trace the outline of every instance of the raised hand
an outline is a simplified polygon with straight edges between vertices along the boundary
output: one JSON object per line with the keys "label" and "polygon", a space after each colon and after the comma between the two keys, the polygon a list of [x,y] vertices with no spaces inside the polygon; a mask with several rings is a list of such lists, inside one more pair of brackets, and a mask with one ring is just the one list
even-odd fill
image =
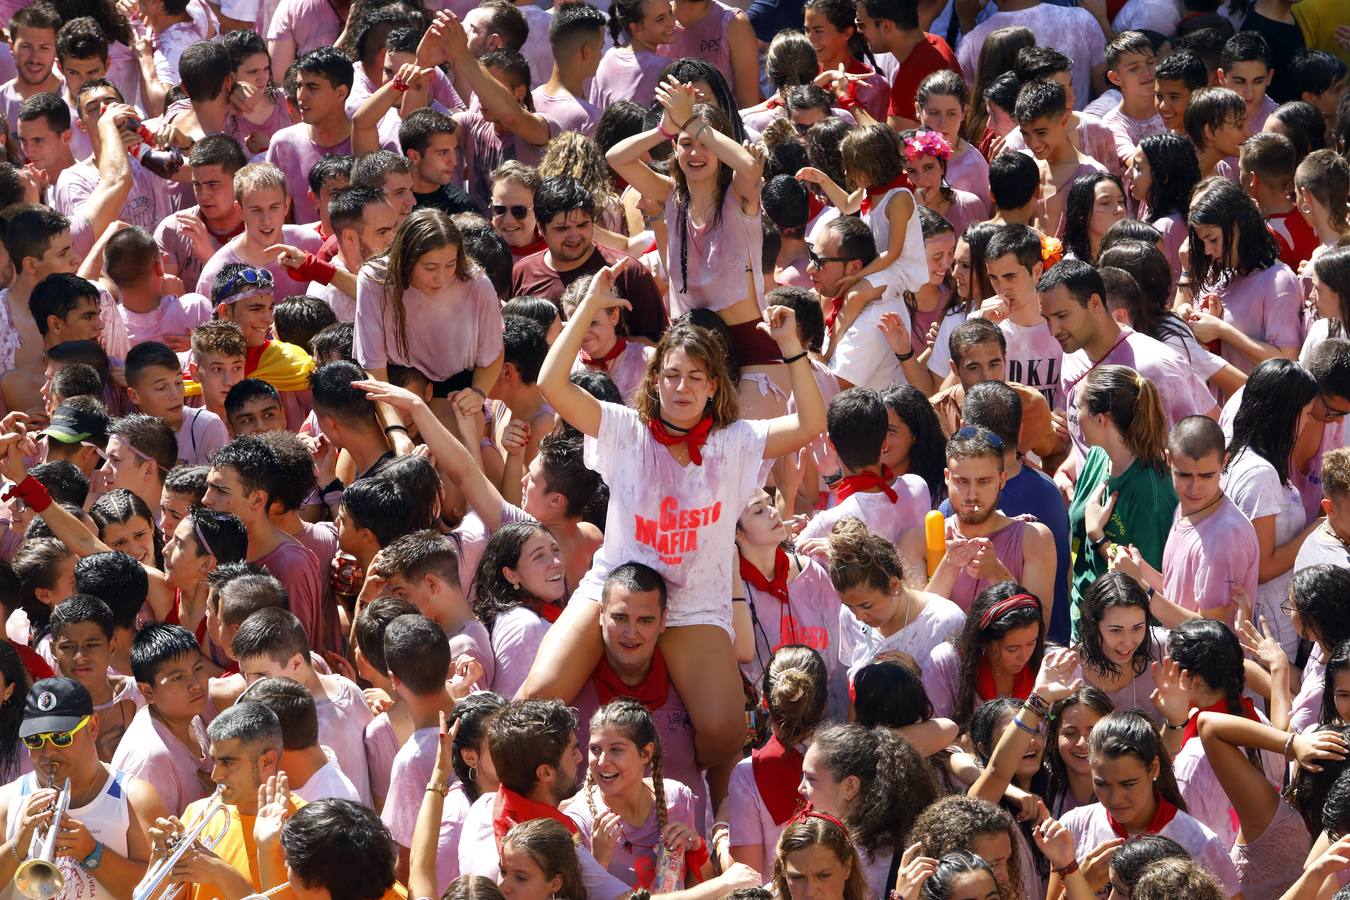
{"label": "raised hand", "polygon": [[1290,749],[1299,766],[1310,772],[1321,772],[1323,767],[1318,763],[1329,760],[1343,760],[1350,746],[1340,734],[1333,731],[1316,731],[1297,735],[1293,739]]}
{"label": "raised hand", "polygon": [[270,777],[258,787],[258,809],[254,825],[254,839],[260,847],[272,847],[280,838],[281,830],[292,814],[288,776],[283,772]]}
{"label": "raised hand", "polygon": [[1260,663],[1269,672],[1282,665],[1288,667],[1289,660],[1280,642],[1269,628],[1265,617],[1261,615],[1259,629],[1248,619],[1242,619],[1238,624],[1238,635],[1242,648]]}
{"label": "raised hand", "polygon": [[411,412],[418,403],[424,402],[421,397],[404,388],[373,379],[353,381],[353,386],[366,392],[368,397],[371,401],[384,403],[402,412]]}
{"label": "raised hand", "polygon": [[696,100],[692,86],[684,84],[671,77],[655,88],[655,98],[660,103],[674,128],[667,130],[675,130],[687,125],[692,117]]}
{"label": "raised hand", "polygon": [[1076,653],[1065,648],[1048,648],[1037,675],[1033,692],[1050,704],[1067,697],[1082,686],[1082,679],[1074,675],[1080,671],[1080,662]]}
{"label": "raised hand", "polygon": [[938,860],[922,855],[922,843],[915,843],[906,848],[902,856],[896,879],[894,890],[900,900],[914,900],[919,897],[922,886],[936,871],[937,861]]}
{"label": "raised hand", "polygon": [[1075,842],[1069,830],[1058,821],[1050,817],[1042,801],[1039,805],[1039,810],[1043,817],[1039,824],[1032,829],[1032,836],[1037,846],[1054,869],[1062,869],[1072,864],[1075,859]]}
{"label": "raised hand", "polygon": [[1101,490],[1096,496],[1090,497],[1084,509],[1085,530],[1088,536],[1096,534],[1104,534],[1104,529],[1110,521],[1119,494],[1110,492],[1109,485],[1103,484]]}
{"label": "raised hand", "polygon": [[898,312],[891,311],[883,314],[879,323],[879,330],[893,353],[904,356],[912,351],[910,334]]}
{"label": "raised hand", "polygon": [[788,307],[775,305],[767,308],[763,313],[764,321],[758,324],[758,328],[768,334],[778,345],[784,356],[796,355],[801,349],[797,329],[795,311]]}
{"label": "raised hand", "polygon": [[1191,709],[1190,696],[1190,676],[1181,666],[1169,657],[1165,657],[1161,662],[1153,662],[1150,669],[1156,686],[1149,698],[1168,723],[1179,723],[1187,718]]}

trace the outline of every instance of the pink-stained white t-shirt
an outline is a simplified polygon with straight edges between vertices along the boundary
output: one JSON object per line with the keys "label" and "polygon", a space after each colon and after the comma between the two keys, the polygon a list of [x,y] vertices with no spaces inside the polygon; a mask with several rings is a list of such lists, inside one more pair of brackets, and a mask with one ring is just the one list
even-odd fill
{"label": "pink-stained white t-shirt", "polygon": [[361,802],[356,788],[340,767],[332,750],[326,747],[321,747],[327,759],[326,763],[301,785],[296,785],[292,788],[293,792],[307,803],[313,803],[323,799],[338,799]]}
{"label": "pink-stained white t-shirt", "polygon": [[1166,128],[1160,115],[1155,110],[1152,116],[1142,120],[1134,118],[1125,113],[1121,104],[1117,105],[1101,117],[1102,124],[1112,131],[1117,140],[1118,157],[1123,167],[1127,167],[1134,150],[1144,137],[1164,132]]}
{"label": "pink-stained white t-shirt", "polygon": [[659,46],[656,51],[669,61],[689,57],[705,60],[724,74],[729,87],[735,92],[735,81],[731,63],[731,54],[728,30],[738,11],[736,8],[717,0],[711,0],[706,14],[696,22],[687,26],[677,22],[674,40],[669,44]]}
{"label": "pink-stained white t-shirt", "polygon": [[[414,828],[428,784],[432,778],[438,738],[438,728],[418,729],[399,750],[393,763],[390,784],[381,817],[400,847],[411,847]],[[454,778],[444,800],[437,847],[436,872],[438,885],[449,885],[460,873],[458,853],[460,832],[471,806],[461,782]]]}
{"label": "pink-stained white t-shirt", "polygon": [[583,97],[578,97],[566,92],[555,95],[549,95],[542,84],[531,92],[536,111],[557,121],[562,130],[575,132],[592,137],[602,112],[601,109]]}
{"label": "pink-stained white t-shirt", "polygon": [[343,26],[330,0],[279,0],[264,34],[270,46],[274,42],[288,39],[295,42],[295,59],[318,47],[335,45]]}
{"label": "pink-stained white t-shirt", "polygon": [[326,154],[350,155],[352,151],[350,135],[337,144],[329,146],[318,145],[312,138],[311,127],[303,122],[280,129],[273,135],[266,154],[266,161],[275,165],[286,175],[287,184],[294,188],[288,193],[292,199],[294,221],[298,224],[307,224],[319,221],[319,211],[305,188],[310,170]]}
{"label": "pink-stained white t-shirt", "polygon": [[[132,187],[117,219],[131,225],[137,225],[152,233],[161,220],[173,211],[167,187],[167,182],[146,170],[137,160],[131,158]],[[54,209],[68,217],[83,216],[86,202],[96,187],[99,179],[97,167],[91,159],[73,164],[61,172],[53,195]]]}
{"label": "pink-stained white t-shirt", "polygon": [[652,102],[660,74],[670,59],[648,51],[626,46],[609,48],[604,54],[591,84],[589,102],[602,110],[619,100],[630,100],[645,107]]}
{"label": "pink-stained white t-shirt", "polygon": [[[1113,132],[1102,123],[1100,118],[1081,111],[1077,113],[1078,123],[1071,138],[1080,151],[1099,163],[1107,171],[1118,176],[1122,174],[1120,163],[1116,149],[1116,138]],[[1004,138],[1004,150],[1014,150],[1032,155],[1027,147],[1019,129],[1014,127]]]}
{"label": "pink-stained white t-shirt", "polygon": [[736,518],[762,483],[763,454],[768,433],[767,420],[740,420],[712,431],[702,450],[702,465],[680,466],[665,447],[657,443],[635,410],[603,402],[598,436],[584,438],[585,464],[600,474],[611,488],[604,541],[574,596],[598,601],[604,579],[612,569],[629,561],[645,562],[663,575],[669,590],[667,627],[715,623],[731,634],[731,574]]}
{"label": "pink-stained white t-shirt", "polygon": [[[511,132],[502,133],[482,115],[481,109],[475,108],[453,114],[459,127],[458,149],[466,176],[465,190],[473,197],[487,199],[491,193],[490,173],[505,160],[514,159],[526,165],[537,165],[544,153],[546,144],[532,144]],[[540,114],[548,128],[550,140],[563,131],[558,122],[547,115]]]}
{"label": "pink-stained white t-shirt", "polygon": [[[1170,347],[1155,339],[1122,326],[1121,339],[1096,366],[1117,365],[1131,368],[1153,383],[1163,401],[1169,428],[1187,416],[1207,414],[1216,406],[1212,395],[1203,380]],[[1082,381],[1095,366],[1084,349],[1063,356],[1061,375],[1061,395],[1064,401],[1070,434],[1082,454],[1090,448],[1084,443],[1075,405],[1075,398]]]}
{"label": "pink-stained white t-shirt", "polygon": [[[762,247],[762,213],[759,208],[747,216],[733,190],[727,189],[722,203],[720,224],[715,218],[696,226],[692,218],[686,216],[684,234],[679,226],[681,215],[674,190],[666,202],[665,215],[668,223],[667,259],[671,261],[669,311],[672,318],[697,308],[721,311],[751,295],[763,306]],[[686,258],[686,266],[682,269],[679,263],[680,258]]]}
{"label": "pink-stained white t-shirt", "polygon": [[[236,251],[230,242],[222,246],[202,268],[197,284],[197,292],[209,299],[212,295],[212,287],[217,273],[227,264],[246,262]],[[264,267],[271,273],[274,280],[273,296],[279,300],[290,296],[303,295],[308,283],[293,279],[279,262],[271,259]],[[323,242],[314,229],[296,225],[283,225],[281,241],[307,252],[318,252]]]}
{"label": "pink-stained white t-shirt", "polygon": [[1105,36],[1095,18],[1085,9],[1038,4],[1029,8],[1013,11],[999,11],[987,18],[964,36],[957,48],[957,57],[968,84],[975,84],[977,79],[979,51],[990,33],[1000,28],[1024,25],[1036,34],[1053,38],[1053,45],[1072,60],[1071,77],[1077,108],[1081,109],[1092,96],[1092,69],[1105,65]]}
{"label": "pink-stained white t-shirt", "polygon": [[219,416],[203,407],[194,407],[184,406],[182,410],[183,419],[177,434],[179,464],[195,466],[209,464],[210,457],[229,440],[228,430]]}
{"label": "pink-stained white t-shirt", "polygon": [[381,802],[388,798],[393,762],[400,749],[400,741],[387,713],[382,713],[373,718],[365,730],[365,746],[373,800]]}
{"label": "pink-stained white t-shirt", "polygon": [[[1277,546],[1290,540],[1306,526],[1306,515],[1297,486],[1281,484],[1274,466],[1251,449],[1240,451],[1231,461],[1221,478],[1221,486],[1224,492],[1247,518],[1253,522],[1267,516],[1274,516],[1276,528],[1275,542]],[[1291,656],[1296,650],[1298,638],[1290,618],[1281,608],[1286,605],[1288,588],[1295,571],[1291,570],[1259,584],[1254,599],[1253,619],[1259,620],[1260,615],[1275,628],[1282,645]]]}
{"label": "pink-stained white t-shirt", "polygon": [[529,65],[530,71],[530,84],[537,85],[546,82],[551,76],[554,60],[552,48],[549,38],[549,32],[552,19],[552,9],[539,6],[533,3],[519,3],[515,5],[524,16],[528,29],[526,39],[520,50]]}
{"label": "pink-stained white t-shirt", "polygon": [[[10,79],[0,86],[0,107],[3,111],[11,134],[18,134],[19,113],[25,99],[19,92],[17,75],[13,75]],[[63,96],[66,94],[65,81],[58,67],[53,67],[59,83],[55,90]],[[72,118],[72,130],[78,130],[78,126]],[[9,16],[3,20],[8,24]],[[12,57],[10,67],[13,68]]]}
{"label": "pink-stained white t-shirt", "polygon": [[[952,224],[956,235],[961,235],[971,225],[988,220],[990,213],[990,203],[975,193],[961,189],[955,189],[953,199],[946,210],[942,215]],[[989,195],[987,186],[985,195]]]}
{"label": "pink-stained white t-shirt", "polygon": [[[186,286],[193,287],[197,285],[204,263],[197,255],[191,241],[183,234],[177,216],[166,216],[154,230],[154,236],[161,253],[172,260],[176,266],[178,275]],[[212,246],[217,250],[222,246],[227,238],[219,238],[211,233],[208,228],[207,235]],[[200,217],[198,208],[194,205],[180,212]]]}
{"label": "pink-stained white t-shirt", "polygon": [[902,532],[921,525],[925,516],[932,507],[930,492],[925,482],[918,475],[906,474],[897,477],[891,486],[899,498],[893,504],[884,492],[866,493],[857,491],[830,508],[814,515],[798,536],[799,541],[828,536],[835,523],[849,516],[858,518],[873,532],[898,545]]}
{"label": "pink-stained white t-shirt", "polygon": [[494,681],[496,667],[491,638],[486,628],[476,619],[469,619],[457,631],[447,634],[452,660],[469,655],[479,662],[483,670],[483,676],[474,689],[486,690]]}
{"label": "pink-stained white t-shirt", "polygon": [[[953,188],[973,194],[978,198],[989,198],[989,164],[974,146],[967,142],[962,144],[964,149],[955,153],[948,161],[946,180]],[[957,228],[957,235],[960,236],[961,230]]]}
{"label": "pink-stained white t-shirt", "polygon": [[432,381],[442,381],[465,370],[489,366],[501,356],[503,350],[501,305],[489,279],[480,271],[473,272],[467,280],[452,277],[440,293],[432,296],[410,286],[401,297],[405,313],[406,350],[399,347],[396,309],[392,301],[385,300],[385,285],[373,267],[367,264],[358,276],[354,353],[358,362],[368,369],[384,368],[391,362],[415,367]]}
{"label": "pink-stained white t-shirt", "polygon": [[[496,792],[482,794],[472,805],[463,822],[458,847],[460,875],[481,875],[496,882],[500,876],[498,848],[494,832],[493,815]],[[577,855],[587,896],[593,900],[616,900],[631,893],[630,887],[612,875],[598,863],[587,846],[578,846]]]}
{"label": "pink-stained white t-shirt", "polygon": [[154,54],[153,59],[157,78],[161,83],[172,86],[180,83],[179,68],[179,59],[186,48],[192,44],[206,39],[193,20],[174,24],[163,31],[154,34],[153,38]]}
{"label": "pink-stained white t-shirt", "polygon": [[[627,885],[652,889],[656,876],[656,850],[661,844],[656,808],[654,803],[646,821],[637,826],[623,821],[623,840],[616,842],[607,871]],[[696,817],[697,800],[687,786],[667,774],[663,779],[668,824],[682,824],[701,833]],[[585,793],[573,798],[565,808],[565,812],[579,828],[583,843],[591,844],[595,821]],[[597,787],[591,787],[590,796],[598,814],[607,810]],[[685,887],[682,876],[676,889]]]}
{"label": "pink-stained white t-shirt", "polygon": [[180,296],[168,295],[161,298],[158,306],[152,311],[145,313],[134,312],[119,304],[118,308],[125,325],[128,339],[132,345],[150,341],[163,341],[165,336],[190,336],[191,330],[212,319],[212,309],[209,299],[197,293],[188,293]]}
{"label": "pink-stained white t-shirt", "polygon": [[[653,347],[630,341],[617,359],[605,364],[607,373],[614,382],[624,400],[625,405],[632,406],[633,402],[649,361],[656,351]],[[571,372],[576,373],[595,370],[583,363],[579,354],[577,359],[573,364]]]}
{"label": "pink-stained white t-shirt", "polygon": [[335,679],[341,687],[337,698],[315,696],[320,744],[331,749],[343,772],[356,788],[362,803],[369,805],[371,800],[368,766],[364,745],[365,731],[373,716],[359,687],[343,676],[329,675],[323,677],[325,688],[330,688]]}
{"label": "pink-stained white t-shirt", "polygon": [[[1157,833],[1176,841],[1201,865],[1217,878],[1230,895],[1236,895],[1240,889],[1237,873],[1228,854],[1228,849],[1210,829],[1185,812],[1178,810],[1172,820]],[[1100,802],[1069,811],[1059,820],[1074,837],[1076,858],[1080,863],[1099,846],[1117,837],[1108,820],[1108,814]]]}
{"label": "pink-stained white t-shirt", "polygon": [[764,860],[750,863],[761,873],[772,872],[776,855],[776,845],[787,823],[779,824],[775,823],[760,794],[754,776],[751,758],[742,758],[735,766],[730,777],[728,798],[725,804],[731,847],[761,846]]}
{"label": "pink-stained white t-shirt", "polygon": [[149,783],[155,788],[170,814],[180,815],[188,804],[207,796],[214,788],[210,778],[210,762],[206,753],[207,737],[200,718],[194,718],[191,728],[198,745],[195,749],[186,746],[152,715],[150,707],[145,706],[137,710],[123,734],[111,761],[112,767]]}
{"label": "pink-stained white t-shirt", "polygon": [[537,654],[540,645],[550,624],[527,607],[519,606],[498,615],[491,629],[492,649],[495,659],[495,670],[492,681],[492,690],[509,699],[514,697],[524,683]]}
{"label": "pink-stained white t-shirt", "polygon": [[[1237,825],[1231,801],[1215,773],[1199,736],[1187,740],[1173,760],[1174,772],[1179,789],[1187,804],[1189,814],[1216,834],[1221,844],[1226,848],[1232,847],[1237,835]],[[1283,783],[1286,766],[1281,754],[1262,750],[1261,755],[1262,766],[1267,779],[1275,789],[1279,789]],[[1269,719],[1258,709],[1257,717],[1264,724],[1269,725]]]}
{"label": "pink-stained white t-shirt", "polygon": [[1281,797],[1274,816],[1262,834],[1257,838],[1244,844],[1235,843],[1230,854],[1239,877],[1244,897],[1254,898],[1269,897],[1281,897],[1303,873],[1305,860],[1311,847],[1311,837],[1302,816]]}
{"label": "pink-stained white t-shirt", "polygon": [[1061,383],[1061,374],[1063,363],[1063,349],[1043,320],[1032,326],[1017,325],[1010,318],[998,323],[1007,343],[1006,360],[1008,380],[1037,389],[1044,395],[1052,410],[1065,410],[1065,400]]}
{"label": "pink-stained white t-shirt", "polygon": [[[1282,262],[1276,262],[1269,267],[1233,278],[1217,292],[1222,298],[1224,320],[1249,337],[1280,347],[1299,347],[1303,338],[1300,316],[1302,297],[1297,278],[1291,269]],[[1225,342],[1221,342],[1221,354],[1224,359],[1245,373],[1250,373],[1255,365],[1247,356]]]}
{"label": "pink-stained white t-shirt", "polygon": [[1196,524],[1192,524],[1177,511],[1165,545],[1163,557],[1163,595],[1184,609],[1199,612],[1232,604],[1234,586],[1240,586],[1253,598],[1257,593],[1259,547],[1255,531],[1250,521],[1226,496],[1214,511]]}
{"label": "pink-stained white t-shirt", "polygon": [[951,645],[946,642],[964,627],[966,615],[957,605],[945,598],[930,593],[924,595],[925,607],[914,620],[893,634],[886,636],[859,621],[848,607],[841,607],[839,614],[839,660],[847,667],[850,680],[862,668],[874,662],[878,654],[895,651],[910,655],[920,666],[925,682],[938,648]]}
{"label": "pink-stained white t-shirt", "polygon": [[1173,281],[1179,280],[1181,271],[1180,250],[1181,246],[1188,236],[1188,229],[1184,217],[1178,212],[1174,212],[1166,216],[1152,220],[1150,224],[1162,234],[1162,251],[1168,262],[1172,272]]}
{"label": "pink-stained white t-shirt", "polygon": [[294,613],[304,628],[312,646],[321,646],[324,632],[322,626],[323,612],[321,608],[323,575],[318,559],[313,552],[295,539],[282,541],[272,552],[256,560],[281,582],[288,595],[290,611]]}

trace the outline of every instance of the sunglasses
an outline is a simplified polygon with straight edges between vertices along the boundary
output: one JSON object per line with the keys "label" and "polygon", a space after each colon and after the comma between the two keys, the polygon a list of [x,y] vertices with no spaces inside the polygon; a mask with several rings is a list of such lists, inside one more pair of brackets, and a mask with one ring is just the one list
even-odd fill
{"label": "sunglasses", "polygon": [[246,286],[264,291],[269,290],[273,287],[274,280],[271,271],[267,269],[245,268],[236,273],[222,288],[218,294],[221,299],[228,298],[238,290]]}
{"label": "sunglasses", "polygon": [[[971,426],[966,426],[953,433],[952,438],[967,439],[975,438],[981,436],[981,430]],[[1001,452],[1005,446],[1004,442],[999,436],[986,431],[983,436],[992,447]]]}
{"label": "sunglasses", "polygon": [[808,249],[807,252],[809,266],[819,269],[828,263],[835,262],[849,262],[851,258],[841,257],[823,257],[819,256],[812,250]]}
{"label": "sunglasses", "polygon": [[39,733],[21,738],[24,744],[30,750],[40,750],[46,741],[50,741],[54,748],[67,748],[72,744],[74,735],[86,726],[92,717],[84,716],[76,727],[68,731]]}
{"label": "sunglasses", "polygon": [[504,205],[492,204],[491,209],[494,216],[505,216],[509,213],[511,217],[517,220],[523,220],[528,216],[530,209],[525,205]]}

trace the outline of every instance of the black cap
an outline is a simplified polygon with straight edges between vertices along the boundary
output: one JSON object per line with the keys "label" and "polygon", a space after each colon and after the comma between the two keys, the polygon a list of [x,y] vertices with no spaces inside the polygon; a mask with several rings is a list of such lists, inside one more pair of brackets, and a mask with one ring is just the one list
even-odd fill
{"label": "black cap", "polygon": [[94,709],[91,697],[86,688],[75,680],[63,677],[55,677],[38,681],[30,688],[26,699],[24,715],[19,732],[21,738],[43,733],[69,731],[74,729],[85,718],[93,715]]}
{"label": "black cap", "polygon": [[89,413],[67,405],[61,405],[53,412],[49,425],[42,433],[63,443],[70,444],[91,440],[99,441],[106,438],[106,421]]}

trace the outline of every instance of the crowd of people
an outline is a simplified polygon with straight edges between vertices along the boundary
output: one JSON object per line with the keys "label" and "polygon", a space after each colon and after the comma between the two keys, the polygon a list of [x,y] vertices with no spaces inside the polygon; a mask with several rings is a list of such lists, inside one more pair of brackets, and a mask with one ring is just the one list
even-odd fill
{"label": "crowd of people", "polygon": [[1350,93],[1350,19],[1341,0],[757,0],[744,9],[720,0],[518,0],[0,0],[0,116],[0,895],[48,900],[643,900],[1350,899]]}

